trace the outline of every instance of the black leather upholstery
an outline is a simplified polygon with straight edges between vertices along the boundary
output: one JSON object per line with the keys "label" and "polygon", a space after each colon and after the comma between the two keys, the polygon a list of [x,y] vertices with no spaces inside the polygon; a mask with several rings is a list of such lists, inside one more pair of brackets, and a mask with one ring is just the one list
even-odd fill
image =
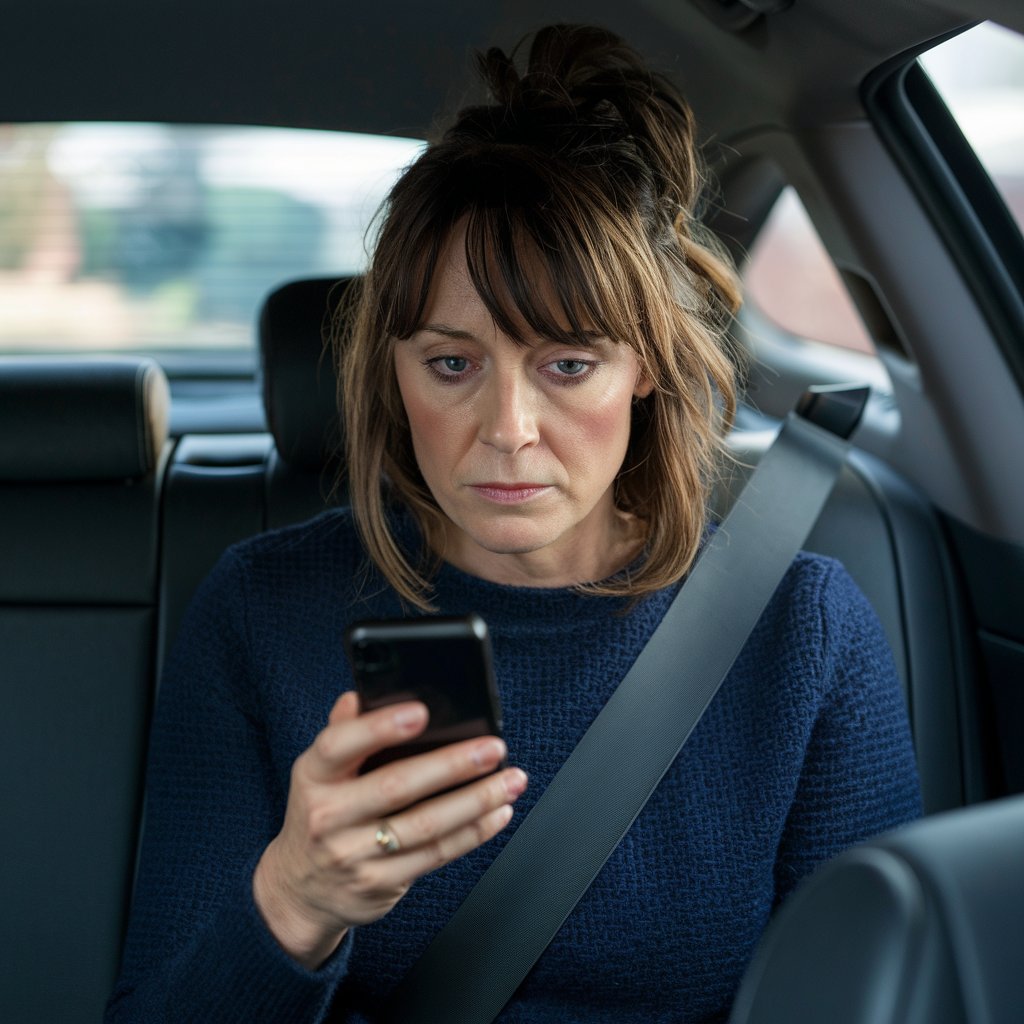
{"label": "black leather upholstery", "polygon": [[169,467],[164,488],[163,530],[161,537],[161,560],[163,567],[160,583],[158,665],[162,662],[176,635],[179,624],[194,591],[229,544],[267,529],[268,463],[273,441],[268,435],[216,435],[181,438]]}
{"label": "black leather upholstery", "polygon": [[156,361],[135,359],[66,361],[29,358],[4,360],[0,381],[0,481],[101,481],[143,477],[154,470],[166,438],[169,397],[166,378]]}
{"label": "black leather upholstery", "polygon": [[132,874],[141,795],[144,750],[154,671],[160,469],[165,459],[166,379],[152,360],[115,361],[4,360],[0,362],[0,645],[4,705],[0,723],[0,768],[4,851],[0,885],[0,947],[3,951],[0,996],[4,1019],[18,1024],[98,1021],[116,972]]}
{"label": "black leather upholstery", "polygon": [[1024,798],[1016,797],[928,818],[845,853],[810,879],[791,898],[771,924],[746,975],[729,1024],[798,1024],[817,1021],[832,1024],[1015,1024],[1024,1019],[1024,989],[1019,978],[1024,945]]}
{"label": "black leather upholstery", "polygon": [[331,335],[334,316],[352,279],[323,278],[289,283],[275,290],[266,298],[260,318],[260,344],[265,412],[274,443],[266,462],[265,528],[272,528],[303,520],[344,498],[340,480],[342,463],[342,426],[338,403],[338,389]]}
{"label": "black leather upholstery", "polygon": [[259,324],[264,407],[277,452],[283,461],[294,468],[318,472],[336,457],[340,449],[341,430],[337,402],[337,382],[330,342],[333,314],[351,279],[325,278],[292,282],[275,289],[265,300]]}

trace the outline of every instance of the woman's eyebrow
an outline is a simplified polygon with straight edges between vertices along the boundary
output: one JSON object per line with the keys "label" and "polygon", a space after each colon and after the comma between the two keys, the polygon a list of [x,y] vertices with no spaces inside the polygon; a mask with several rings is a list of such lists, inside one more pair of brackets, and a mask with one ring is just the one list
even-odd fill
{"label": "woman's eyebrow", "polygon": [[470,332],[441,323],[428,323],[420,326],[414,333],[429,332],[438,334],[458,340],[473,340],[475,336]]}
{"label": "woman's eyebrow", "polygon": [[[585,330],[577,334],[567,327],[564,332],[570,345],[585,347],[594,347],[603,343],[609,341],[608,335],[598,330]],[[567,343],[557,336],[546,339],[550,344],[558,345]]]}
{"label": "woman's eyebrow", "polygon": [[[431,322],[419,326],[413,333],[429,332],[456,340],[465,341],[475,340],[475,335],[471,332],[439,322]],[[572,333],[570,329],[566,328],[565,333],[571,336],[573,344],[584,346],[592,346],[608,340],[607,335],[599,330],[586,330],[577,335]],[[552,338],[543,339],[552,344],[562,344],[562,339],[552,337]]]}

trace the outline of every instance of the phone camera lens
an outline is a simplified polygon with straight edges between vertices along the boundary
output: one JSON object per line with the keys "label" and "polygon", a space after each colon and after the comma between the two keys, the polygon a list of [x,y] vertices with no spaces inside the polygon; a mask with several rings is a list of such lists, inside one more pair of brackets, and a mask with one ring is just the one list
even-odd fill
{"label": "phone camera lens", "polygon": [[368,641],[360,641],[355,646],[355,655],[360,668],[368,672],[378,671],[385,666],[387,658],[387,650],[382,645]]}

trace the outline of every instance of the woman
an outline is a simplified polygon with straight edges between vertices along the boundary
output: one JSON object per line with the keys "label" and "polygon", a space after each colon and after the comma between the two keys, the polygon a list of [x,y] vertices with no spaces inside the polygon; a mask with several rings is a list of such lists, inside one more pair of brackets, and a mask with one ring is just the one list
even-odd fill
{"label": "woman", "polygon": [[[680,95],[616,38],[598,29],[556,26],[535,36],[524,75],[498,50],[481,61],[495,103],[470,109],[403,176],[387,201],[371,266],[343,323],[342,386],[352,507],[231,549],[201,589],[165,675],[152,743],[146,835],[122,978],[109,1010],[109,1021],[368,1021],[469,890],[566,758],[656,628],[700,548],[721,436],[734,414],[735,384],[723,337],[738,300],[734,272],[697,229],[700,183],[690,114]],[[836,562],[800,555],[788,573],[709,710],[635,824],[504,1012],[507,1021],[721,1021],[768,915],[806,873],[848,845],[919,814],[916,776],[903,706],[890,656],[869,606]],[[506,726],[505,742],[486,736],[358,774],[363,759],[424,730],[426,709],[415,702],[361,715],[339,644],[347,623],[411,613],[482,614],[491,628]]]}

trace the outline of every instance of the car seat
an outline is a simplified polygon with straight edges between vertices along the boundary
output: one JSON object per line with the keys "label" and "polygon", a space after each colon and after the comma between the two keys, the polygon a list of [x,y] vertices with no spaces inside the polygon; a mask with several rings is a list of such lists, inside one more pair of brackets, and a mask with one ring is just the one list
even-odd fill
{"label": "car seat", "polygon": [[0,718],[0,766],[4,851],[0,887],[1,1006],[4,1020],[16,1024],[98,1021],[116,973],[132,877],[141,798],[145,742],[154,671],[160,469],[166,456],[167,381],[153,360],[101,361],[9,358],[0,361],[0,637],[3,714]]}
{"label": "car seat", "polygon": [[764,935],[742,983],[729,1024],[1015,1024],[1024,1019],[1024,989],[1019,978],[1024,945],[1024,797],[1014,797],[924,819],[844,853],[805,882],[782,907]]}

